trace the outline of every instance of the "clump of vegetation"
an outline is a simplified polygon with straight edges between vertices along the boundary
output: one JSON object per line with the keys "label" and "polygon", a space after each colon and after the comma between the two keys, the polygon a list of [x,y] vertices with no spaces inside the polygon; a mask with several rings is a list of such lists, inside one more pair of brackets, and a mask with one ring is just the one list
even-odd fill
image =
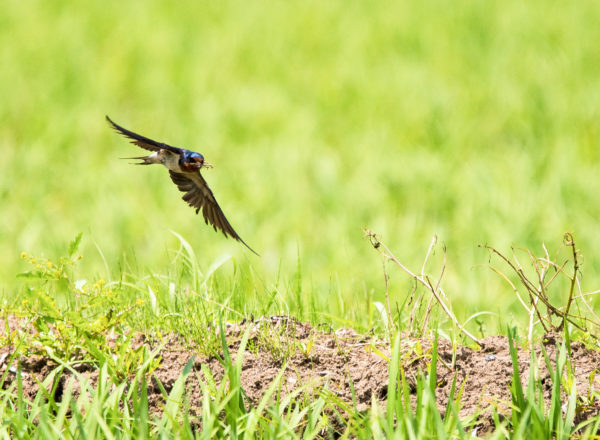
{"label": "clump of vegetation", "polygon": [[[600,327],[600,317],[594,312],[591,302],[600,291],[586,292],[582,291],[580,279],[580,250],[576,248],[575,242],[572,234],[566,233],[564,237],[564,247],[571,251],[571,259],[567,258],[560,263],[556,258],[551,258],[545,245],[542,246],[544,252],[543,256],[536,256],[530,249],[514,248],[512,258],[506,256],[496,249],[488,245],[482,245],[508,265],[512,272],[513,277],[516,276],[526,293],[525,298],[508,276],[490,264],[490,268],[500,275],[510,286],[529,316],[529,326],[528,337],[532,339],[534,327],[539,324],[545,333],[552,332],[561,332],[568,323],[583,333],[598,339]],[[517,252],[523,254],[529,263],[529,267],[525,267],[520,261]],[[568,280],[568,285],[567,289],[556,286],[562,278]],[[569,262],[572,266],[571,273],[567,273]],[[554,289],[556,293],[552,294]]]}
{"label": "clump of vegetation", "polygon": [[158,365],[158,360],[147,363],[149,355],[146,347],[134,343],[135,334],[126,324],[127,317],[141,308],[145,301],[139,298],[132,304],[118,284],[100,279],[91,282],[73,279],[74,266],[83,258],[77,251],[81,241],[81,233],[69,245],[67,253],[56,262],[22,253],[20,257],[33,266],[32,270],[21,273],[16,276],[27,281],[20,296],[21,302],[13,306],[23,318],[22,331],[8,331],[0,340],[4,346],[13,347],[11,357],[42,355],[75,365],[91,364],[97,367],[104,366],[114,376],[124,381],[141,365],[145,364],[149,372]]}
{"label": "clump of vegetation", "polygon": [[[577,316],[564,312],[567,308],[552,306],[568,324],[555,324],[557,351],[556,361],[552,361],[542,345],[539,357],[532,349],[528,380],[522,383],[514,328],[507,329],[513,366],[510,388],[511,400],[508,411],[500,405],[492,407],[491,416],[483,411],[460,417],[464,389],[455,372],[445,407],[441,408],[436,394],[440,381],[437,376],[438,363],[452,372],[456,364],[456,352],[450,363],[438,357],[438,330],[430,327],[421,329],[417,342],[407,349],[403,339],[415,322],[427,323],[426,315],[434,316],[438,298],[446,298],[442,314],[452,313],[439,276],[434,283],[423,268],[419,276],[400,266],[424,288],[422,293],[411,292],[412,300],[422,302],[409,317],[396,316],[390,307],[381,317],[391,317],[386,335],[392,337],[389,356],[372,340],[363,345],[389,364],[389,379],[383,404],[375,395],[368,410],[359,409],[355,397],[351,403],[341,400],[327,382],[319,384],[302,384],[285,394],[284,376],[291,358],[299,354],[312,364],[313,338],[300,345],[294,340],[294,320],[288,316],[248,321],[241,336],[235,356],[231,354],[223,319],[228,309],[211,301],[210,317],[217,313],[217,325],[207,325],[201,338],[218,340],[218,348],[209,353],[219,359],[223,372],[218,374],[205,364],[193,373],[195,363],[193,354],[174,383],[163,384],[154,373],[161,362],[161,343],[153,350],[134,341],[131,324],[139,322],[135,315],[157,313],[145,317],[164,324],[166,315],[180,315],[178,303],[159,297],[145,302],[129,294],[144,290],[131,282],[94,281],[90,289],[74,278],[75,264],[80,258],[76,250],[82,237],[78,236],[70,245],[67,254],[56,263],[26,255],[21,256],[35,268],[19,276],[26,281],[27,296],[17,306],[27,316],[34,332],[22,331],[8,332],[3,342],[12,350],[2,361],[7,365],[1,378],[0,417],[11,422],[2,427],[4,435],[38,437],[124,434],[133,437],[160,437],[165,435],[192,438],[202,433],[211,437],[244,436],[270,438],[280,435],[301,438],[323,438],[331,435],[358,438],[399,436],[403,437],[468,438],[483,429],[494,437],[519,438],[531,436],[566,438],[576,434],[582,438],[592,438],[600,426],[600,416],[585,417],[598,404],[593,377],[587,396],[577,395],[570,352],[570,329],[580,330]],[[246,349],[270,352],[273,361],[281,370],[258,402],[248,400],[241,382]],[[34,397],[23,396],[24,374],[20,360],[31,354],[42,354],[56,363],[54,368],[45,378]],[[195,373],[202,393],[201,407],[190,407],[185,385],[191,374]],[[149,401],[148,389],[151,385],[159,388],[164,402],[159,412]],[[372,234],[368,238],[384,257],[394,261],[392,251]],[[188,255],[177,263],[197,271],[192,254]],[[549,382],[541,382],[540,361],[550,373]],[[89,365],[99,374],[94,382],[83,373]],[[542,259],[548,267],[557,267],[557,274],[567,266]],[[571,240],[567,242],[575,258],[578,254]],[[424,348],[420,342],[431,339],[431,348]],[[194,284],[206,287],[199,274]],[[190,336],[188,329],[181,327],[179,334]],[[154,285],[158,296],[165,289]],[[544,397],[549,386],[552,391],[549,399]],[[555,276],[543,283],[546,289]],[[516,275],[527,280],[523,270]],[[571,287],[573,277],[565,275]],[[117,303],[122,313],[115,313]],[[458,325],[458,335],[465,325]],[[199,317],[189,316],[191,323]]]}

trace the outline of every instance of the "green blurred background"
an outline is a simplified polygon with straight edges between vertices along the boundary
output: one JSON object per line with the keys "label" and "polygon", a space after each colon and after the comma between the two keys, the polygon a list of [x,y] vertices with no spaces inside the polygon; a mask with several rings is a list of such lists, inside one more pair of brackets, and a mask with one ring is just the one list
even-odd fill
{"label": "green blurred background", "polygon": [[[542,241],[552,250],[561,246],[563,232],[572,231],[585,257],[583,287],[589,291],[600,287],[599,193],[600,2],[433,0],[395,2],[321,1],[84,2],[4,0],[0,14],[0,277],[4,293],[19,290],[15,274],[27,269],[21,251],[56,259],[79,232],[84,233],[80,270],[84,277],[107,276],[103,254],[111,277],[117,277],[124,260],[134,260],[143,272],[161,272],[180,243],[168,230],[174,230],[193,245],[202,268],[229,253],[237,263],[220,268],[222,276],[253,275],[259,284],[237,283],[250,305],[275,288],[283,297],[305,295],[317,320],[346,320],[365,325],[365,306],[383,299],[384,285],[380,258],[363,237],[362,227],[372,228],[406,265],[418,271],[433,234],[447,247],[446,289],[460,318],[482,310],[523,313],[509,288],[485,267],[490,255],[476,246],[485,242],[507,252],[513,243],[540,251]],[[107,128],[105,113],[123,126],[153,138],[200,152],[217,167],[204,173],[232,226],[262,257],[256,258],[242,246],[212,231],[184,202],[163,167],[134,167],[117,158],[144,153]],[[412,288],[409,278],[390,268],[392,300],[401,302]],[[441,247],[431,268],[438,272]]]}

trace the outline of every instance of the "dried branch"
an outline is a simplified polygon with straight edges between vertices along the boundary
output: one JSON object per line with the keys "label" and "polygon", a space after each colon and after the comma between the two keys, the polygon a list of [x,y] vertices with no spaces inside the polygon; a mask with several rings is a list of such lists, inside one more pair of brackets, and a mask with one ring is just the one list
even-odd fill
{"label": "dried branch", "polygon": [[[564,245],[570,247],[573,260],[573,275],[567,274],[565,270],[569,259],[560,265],[551,259],[545,244],[541,245],[545,255],[537,258],[530,250],[517,248],[527,255],[536,274],[536,280],[529,278],[521,265],[513,247],[513,261],[494,248],[488,245],[480,245],[480,247],[488,249],[503,260],[517,276],[529,295],[531,308],[525,305],[518,290],[505,274],[490,266],[493,270],[509,283],[525,308],[530,314],[530,321],[529,332],[531,337],[533,324],[533,310],[537,316],[538,321],[543,327],[545,331],[561,331],[564,327],[565,323],[569,323],[581,331],[589,333],[588,329],[584,326],[586,322],[596,326],[600,325],[600,320],[584,297],[589,294],[582,294],[578,275],[580,270],[580,263],[579,252],[576,248],[572,234],[568,233],[564,235]],[[548,289],[560,274],[569,279],[569,292],[564,310],[552,304],[548,294]],[[571,312],[571,307],[577,299],[581,300],[594,319],[578,315]],[[555,325],[552,320],[553,316],[560,318],[560,324]],[[556,271],[550,278],[546,279],[551,267]],[[577,286],[577,294],[575,294],[575,286]],[[541,316],[543,311],[547,317]],[[590,294],[600,293],[599,290]],[[596,339],[598,339],[595,335],[591,335]]]}
{"label": "dried branch", "polygon": [[[385,258],[392,261],[412,278],[429,290],[446,315],[451,319],[458,329],[462,332],[469,338],[482,347],[484,345],[482,341],[463,328],[444,300],[446,296],[441,287],[439,286],[440,282],[438,281],[435,287],[428,276],[424,275],[424,271],[425,263],[424,263],[421,275],[417,275],[410,270],[399,261],[385,244],[381,242],[374,232],[364,229],[366,235],[369,239],[373,247]],[[430,245],[426,259],[426,261],[431,251],[432,245]]]}
{"label": "dried branch", "polygon": [[571,281],[568,300],[565,312],[565,315],[568,315],[572,303],[575,284],[577,281],[577,275],[579,271],[578,252],[576,249],[574,239],[571,233],[566,233],[564,237],[565,245],[571,247],[572,251],[574,266],[573,271],[574,269],[573,275]]}
{"label": "dried branch", "polygon": [[388,319],[388,330],[390,339],[390,343],[392,340],[392,327],[396,328],[395,327],[392,321],[390,305],[389,298],[389,277],[386,270],[386,263],[385,258],[382,262],[384,276],[385,284],[385,293],[387,309]]}

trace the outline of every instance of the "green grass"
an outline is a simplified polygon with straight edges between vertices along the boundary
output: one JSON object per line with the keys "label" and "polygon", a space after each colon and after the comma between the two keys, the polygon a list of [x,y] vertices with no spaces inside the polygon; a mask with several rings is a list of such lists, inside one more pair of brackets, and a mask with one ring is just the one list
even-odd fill
{"label": "green grass", "polygon": [[[563,232],[572,232],[582,254],[582,291],[600,289],[600,237],[597,233],[600,153],[600,62],[598,58],[600,3],[590,0],[566,3],[461,0],[452,4],[436,0],[398,2],[288,1],[284,2],[110,3],[93,0],[82,4],[33,0],[26,3],[6,0],[0,15],[0,276],[1,307],[27,314],[43,334],[47,324],[65,321],[63,341],[45,341],[59,359],[87,352],[115,378],[130,374],[151,358],[151,353],[123,354],[119,365],[109,363],[115,352],[90,352],[105,330],[178,331],[209,353],[220,351],[221,343],[209,330],[218,320],[283,313],[318,322],[384,332],[386,318],[376,306],[386,302],[381,259],[363,236],[362,227],[373,229],[405,265],[418,272],[433,235],[446,247],[444,287],[459,322],[472,318],[466,328],[477,335],[504,332],[506,321],[525,329],[530,321],[511,289],[486,267],[491,254],[477,245],[486,243],[508,254],[513,243],[541,255],[544,242],[553,256],[561,247]],[[107,127],[105,113],[124,126],[159,140],[198,151],[217,167],[204,174],[234,228],[261,258],[211,230],[183,201],[163,168],[132,166],[118,158],[141,153]],[[409,277],[387,266],[392,310],[403,310],[414,285]],[[374,407],[368,418],[351,422],[370,430],[365,436],[389,435],[389,415]],[[429,273],[439,273],[445,254],[438,245],[428,264]],[[435,325],[454,338],[455,326],[440,313]],[[77,252],[67,252],[67,244],[83,233]],[[554,290],[552,302],[563,305],[564,289]],[[30,270],[34,277],[15,278]]]}
{"label": "green grass", "polygon": [[[488,258],[476,245],[484,242],[506,250],[512,243],[538,250],[543,240],[554,249],[565,231],[573,232],[586,256],[584,286],[600,287],[597,222],[600,216],[598,168],[600,67],[596,55],[600,7],[593,0],[567,4],[461,1],[452,5],[432,0],[402,3],[286,2],[280,4],[232,2],[113,4],[97,1],[68,6],[56,1],[22,3],[8,0],[0,19],[0,93],[4,102],[0,109],[0,243],[0,278],[5,293],[15,291],[14,275],[24,269],[17,257],[23,251],[56,259],[76,233],[84,232],[82,269],[87,275],[114,279],[125,264],[149,273],[162,272],[178,242],[169,230],[179,232],[194,248],[203,268],[227,253],[235,258],[221,270],[250,306],[277,289],[289,305],[312,319],[326,321],[337,315],[366,328],[364,291],[374,291],[374,300],[382,299],[383,287],[380,264],[362,238],[361,226],[376,230],[410,267],[419,264],[434,233],[448,248],[447,288],[462,319],[479,310],[514,312],[519,306],[492,273],[476,266]],[[205,174],[234,228],[263,258],[213,232],[184,203],[163,169],[135,167],[117,159],[140,153],[106,127],[105,113],[127,127],[153,137],[202,152],[217,167]],[[406,278],[391,276],[394,298],[400,300],[411,290]],[[299,284],[294,279],[297,266],[303,271]],[[500,331],[503,325],[488,324],[488,331]]]}
{"label": "green grass", "polygon": [[[390,363],[386,401],[382,404],[375,396],[368,410],[359,411],[356,404],[343,401],[324,384],[316,388],[310,383],[284,395],[282,380],[288,359],[299,350],[310,358],[310,346],[301,347],[265,324],[255,337],[260,347],[248,347],[249,326],[243,334],[234,360],[225,341],[224,319],[239,320],[239,314],[228,303],[232,296],[223,296],[215,286],[216,272],[201,272],[187,242],[181,240],[181,253],[168,269],[169,273],[184,273],[183,278],[159,274],[136,278],[130,273],[115,281],[89,280],[84,283],[76,279],[79,236],[68,247],[66,255],[55,262],[23,255],[36,269],[20,274],[27,284],[18,301],[7,305],[0,316],[15,312],[27,318],[34,331],[5,332],[0,345],[11,347],[8,358],[1,360],[7,367],[0,379],[0,438],[319,438],[328,438],[334,434],[343,438],[466,438],[478,430],[478,414],[459,418],[463,386],[454,379],[447,406],[442,412],[436,405],[437,331],[431,349],[425,354],[416,349],[428,362],[427,370],[418,374],[414,391],[410,390],[401,357],[401,331],[390,332],[392,357],[376,352]],[[598,395],[578,396],[576,392],[570,349],[570,333],[568,325],[562,332],[563,341],[554,367],[543,347],[539,358],[532,352],[530,375],[526,383],[521,382],[516,347],[516,328],[507,329],[514,372],[510,380],[512,402],[510,413],[494,411],[494,430],[490,438],[569,438],[576,433],[581,438],[594,438],[600,426],[600,416],[575,423],[576,411],[594,407]],[[192,373],[193,356],[170,389],[163,386],[154,374],[161,361],[161,343],[151,352],[146,344],[134,349],[132,328],[143,331],[160,341],[161,336],[175,331],[190,343],[190,356],[195,353],[217,357],[224,367],[224,379],[218,382],[208,366],[203,365],[198,375],[203,397],[202,408],[191,411],[184,389],[185,378]],[[268,351],[282,368],[258,404],[252,404],[246,397],[241,384],[242,364],[246,347]],[[45,379],[37,395],[32,398],[24,395],[19,358],[23,356],[40,355],[51,358],[57,366]],[[148,380],[154,380],[166,400],[159,413],[150,412],[147,391]],[[94,385],[74,367],[85,364],[99,370],[98,385]],[[551,373],[550,384],[541,382],[539,368],[544,362]],[[393,314],[394,324],[401,330],[406,330],[406,319]],[[550,406],[542,397],[547,386],[552,389]],[[381,336],[387,335],[381,318],[378,329]],[[64,371],[72,375],[61,381]],[[56,399],[59,383],[61,387],[60,399]]]}
{"label": "green grass", "polygon": [[[152,372],[148,368],[152,355],[136,369],[133,380],[127,381],[112,373],[105,362],[101,367],[97,386],[91,386],[89,380],[73,369],[72,364],[56,358],[59,367],[49,374],[33,399],[23,397],[20,367],[15,368],[16,378],[0,392],[0,438],[233,438],[332,438],[378,438],[423,439],[470,438],[477,433],[475,416],[461,421],[459,417],[461,388],[456,389],[456,377],[445,412],[441,413],[435,402],[437,350],[437,335],[434,342],[429,370],[418,375],[414,393],[409,390],[400,358],[400,334],[396,335],[393,345],[387,399],[384,407],[374,399],[367,411],[358,411],[355,405],[342,402],[325,385],[311,401],[302,397],[306,386],[284,396],[280,394],[285,364],[257,406],[246,401],[241,385],[241,374],[243,355],[249,335],[247,330],[242,339],[235,362],[231,358],[226,342],[222,337],[223,364],[226,378],[218,384],[209,368],[203,365],[201,373],[197,372],[203,395],[201,413],[191,417],[184,389],[186,378],[191,374],[194,361],[192,357],[168,392],[158,380],[166,402],[160,413],[149,414],[146,376]],[[595,438],[600,424],[600,416],[575,425],[576,396],[572,370],[565,343],[561,345],[555,369],[551,366],[547,354],[543,352],[551,377],[552,395],[549,409],[542,397],[544,385],[540,382],[535,366],[538,360],[533,353],[528,384],[524,390],[520,377],[512,331],[508,332],[514,371],[511,381],[512,406],[510,418],[494,412],[495,430],[488,438],[570,438],[576,432],[581,439]],[[53,397],[64,369],[72,371],[74,376],[66,382],[60,401]],[[564,405],[560,390],[571,388]],[[0,385],[4,385],[5,375],[0,380]]]}

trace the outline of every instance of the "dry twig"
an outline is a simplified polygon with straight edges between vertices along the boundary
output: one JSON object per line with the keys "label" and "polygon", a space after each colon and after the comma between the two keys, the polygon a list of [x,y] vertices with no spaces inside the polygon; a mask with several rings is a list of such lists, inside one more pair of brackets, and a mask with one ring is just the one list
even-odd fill
{"label": "dry twig", "polygon": [[428,250],[420,275],[415,274],[399,261],[385,244],[381,242],[374,232],[364,228],[365,233],[372,245],[384,258],[393,262],[398,266],[412,278],[429,290],[437,302],[449,318],[453,321],[457,328],[469,338],[482,347],[484,343],[465,329],[459,322],[446,303],[447,298],[443,290],[440,285],[444,271],[443,267],[439,278],[435,284],[431,282],[430,278],[424,273],[426,263],[436,242],[435,236]]}
{"label": "dry twig", "polygon": [[[580,262],[580,257],[572,234],[566,233],[564,237],[564,246],[569,247],[571,251],[573,268],[573,274],[569,275],[565,270],[569,260],[559,264],[552,260],[545,245],[542,246],[544,251],[544,257],[536,257],[530,250],[517,248],[528,256],[530,263],[536,274],[535,278],[529,277],[520,262],[513,247],[512,260],[490,245],[479,245],[487,249],[502,259],[516,275],[527,293],[531,307],[525,304],[515,284],[511,282],[508,276],[493,266],[489,265],[492,270],[508,282],[522,304],[530,315],[529,336],[531,337],[535,323],[533,319],[534,313],[545,332],[554,331],[560,332],[567,322],[583,332],[591,334],[588,328],[581,324],[587,322],[597,327],[600,326],[600,321],[584,297],[598,292],[585,294],[581,293],[581,287],[579,282]],[[565,276],[569,281],[569,288],[565,307],[556,306],[552,304],[548,294],[549,288],[559,275]],[[576,300],[581,300],[594,319],[572,313],[571,308]],[[553,322],[554,317],[560,319],[558,323]],[[554,270],[553,274],[548,277],[550,269]],[[578,294],[574,294],[576,285]],[[599,339],[593,334],[594,338]]]}

